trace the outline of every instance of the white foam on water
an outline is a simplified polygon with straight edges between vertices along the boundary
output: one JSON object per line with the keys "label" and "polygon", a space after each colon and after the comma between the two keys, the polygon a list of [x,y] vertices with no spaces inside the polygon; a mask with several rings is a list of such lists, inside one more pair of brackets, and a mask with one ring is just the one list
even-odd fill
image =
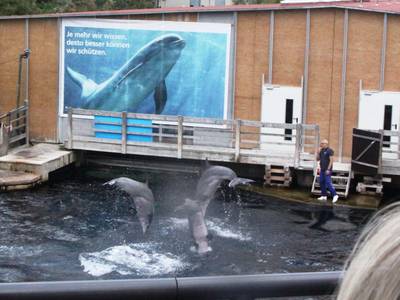
{"label": "white foam on water", "polygon": [[0,248],[0,256],[10,257],[11,258],[28,257],[40,255],[43,251],[43,249],[39,246],[40,247],[26,246],[7,246],[1,245]]}
{"label": "white foam on water", "polygon": [[[248,241],[252,238],[247,234],[242,232],[236,228],[232,228],[232,226],[225,223],[219,219],[215,218],[209,219],[206,218],[206,224],[209,231],[211,231],[217,235],[222,237],[227,238],[235,239],[243,241]],[[167,226],[174,229],[188,229],[188,222],[187,218],[169,218],[168,221],[169,224]],[[230,226],[230,228],[227,227]]]}
{"label": "white foam on water", "polygon": [[143,276],[157,276],[165,274],[175,273],[190,266],[179,257],[170,253],[162,253],[158,252],[159,245],[155,243],[140,243],[136,244],[122,245],[111,247],[99,252],[87,253],[83,253],[79,255],[80,262],[84,269],[84,271],[93,276],[101,276],[112,272],[116,272],[122,275],[137,274]]}
{"label": "white foam on water", "polygon": [[209,230],[210,231],[214,232],[218,236],[227,238],[236,239],[242,241],[247,241],[251,240],[251,238],[248,234],[242,233],[239,229],[233,228],[227,228],[228,224],[222,222],[221,220],[213,218],[212,220],[206,220],[206,224]]}

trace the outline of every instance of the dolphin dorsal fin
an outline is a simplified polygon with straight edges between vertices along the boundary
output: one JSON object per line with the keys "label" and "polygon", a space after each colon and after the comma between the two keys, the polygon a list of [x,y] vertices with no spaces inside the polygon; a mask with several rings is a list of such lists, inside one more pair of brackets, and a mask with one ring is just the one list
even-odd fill
{"label": "dolphin dorsal fin", "polygon": [[82,98],[85,98],[92,94],[98,87],[98,86],[93,80],[89,79],[84,75],[79,73],[80,72],[75,71],[69,67],[67,67],[67,72],[70,77],[76,84],[80,86],[82,90],[81,95]]}
{"label": "dolphin dorsal fin", "polygon": [[202,166],[203,170],[205,170],[209,168],[210,166],[211,168],[211,165],[208,159],[208,157],[206,157],[206,158],[203,162]]}
{"label": "dolphin dorsal fin", "polygon": [[208,160],[208,157],[205,157],[207,158],[203,161],[201,161],[200,166],[200,170],[199,170],[200,172],[199,173],[201,174],[205,172],[205,171],[211,167],[211,165]]}

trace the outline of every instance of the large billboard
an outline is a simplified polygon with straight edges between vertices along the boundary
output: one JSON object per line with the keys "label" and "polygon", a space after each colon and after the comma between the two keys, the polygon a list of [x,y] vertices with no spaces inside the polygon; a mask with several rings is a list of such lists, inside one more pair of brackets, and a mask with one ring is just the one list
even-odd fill
{"label": "large billboard", "polygon": [[230,40],[231,27],[227,24],[122,20],[94,19],[64,19],[62,22],[60,56],[60,114],[64,115],[69,107],[97,110],[187,116],[226,119],[228,111],[228,95]]}

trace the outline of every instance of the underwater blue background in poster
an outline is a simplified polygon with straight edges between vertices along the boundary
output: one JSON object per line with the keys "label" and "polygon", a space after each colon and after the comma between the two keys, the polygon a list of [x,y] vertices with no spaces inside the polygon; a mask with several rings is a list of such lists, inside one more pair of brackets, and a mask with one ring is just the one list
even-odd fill
{"label": "underwater blue background in poster", "polygon": [[[118,29],[85,27],[65,26],[64,53],[64,113],[67,107],[82,108],[84,104],[81,99],[81,89],[70,77],[66,71],[67,66],[99,84],[107,80],[111,76],[142,47],[154,39],[163,35],[171,33],[179,35],[186,43],[180,57],[166,78],[167,96],[166,104],[162,114],[171,115],[178,115],[198,117],[223,118],[224,114],[225,88],[226,68],[227,35],[224,33],[190,32],[131,29]],[[68,46],[66,41],[71,40],[84,42],[85,38],[67,38],[67,32],[71,34],[84,32],[92,34],[96,33],[125,35],[127,40],[111,40],[87,38],[86,40],[92,42],[120,42],[129,43],[128,49],[102,47]],[[153,92],[137,107],[128,107],[127,112],[146,113],[155,113]],[[104,50],[106,55],[81,55],[69,53],[71,48]]]}

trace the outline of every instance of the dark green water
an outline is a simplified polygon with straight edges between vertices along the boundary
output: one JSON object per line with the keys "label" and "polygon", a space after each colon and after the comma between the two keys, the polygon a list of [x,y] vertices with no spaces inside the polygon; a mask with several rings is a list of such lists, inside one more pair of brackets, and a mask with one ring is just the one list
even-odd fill
{"label": "dark green water", "polygon": [[[175,207],[193,193],[197,180],[197,176],[166,173],[137,173],[124,169],[92,170],[76,169],[67,176],[54,178],[47,184],[31,190],[5,193],[0,193],[0,282],[97,279],[148,278],[179,276],[196,276],[340,270],[343,263],[352,247],[365,219],[371,212],[337,207],[312,206],[288,202],[243,190],[234,193],[226,190],[219,191],[207,210],[207,225],[212,237],[210,244],[212,251],[205,256],[200,256],[190,250],[193,244],[185,217],[174,212]],[[143,235],[132,203],[124,194],[102,187],[105,181],[118,176],[126,176],[143,181],[147,178],[157,201],[153,221],[147,236]]]}

